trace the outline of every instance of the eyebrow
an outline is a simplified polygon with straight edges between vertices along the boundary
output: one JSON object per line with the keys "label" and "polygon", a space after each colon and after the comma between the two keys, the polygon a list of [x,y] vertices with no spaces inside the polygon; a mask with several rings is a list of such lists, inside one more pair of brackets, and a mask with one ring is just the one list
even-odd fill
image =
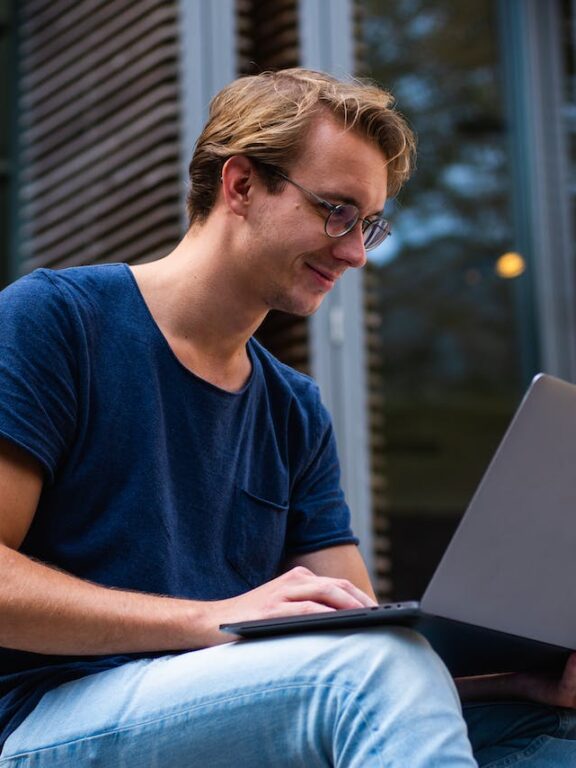
{"label": "eyebrow", "polygon": [[347,195],[342,195],[326,191],[321,192],[317,192],[318,196],[328,201],[332,200],[336,200],[340,203],[350,204],[354,205],[360,209],[359,203],[354,197]]}
{"label": "eyebrow", "polygon": [[[340,195],[329,192],[325,192],[318,192],[315,194],[329,202],[331,199],[339,201],[336,204],[340,203],[351,204],[357,207],[360,212],[362,209],[358,200],[349,195]],[[384,208],[368,214],[362,218],[370,218],[376,216],[382,217],[384,214]]]}

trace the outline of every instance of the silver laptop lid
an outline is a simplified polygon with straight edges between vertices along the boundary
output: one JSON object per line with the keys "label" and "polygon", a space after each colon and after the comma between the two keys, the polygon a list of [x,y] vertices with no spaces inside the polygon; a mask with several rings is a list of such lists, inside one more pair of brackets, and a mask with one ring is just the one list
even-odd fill
{"label": "silver laptop lid", "polygon": [[576,648],[576,386],[540,373],[533,381],[494,457],[422,600],[422,609],[426,612],[566,647]]}

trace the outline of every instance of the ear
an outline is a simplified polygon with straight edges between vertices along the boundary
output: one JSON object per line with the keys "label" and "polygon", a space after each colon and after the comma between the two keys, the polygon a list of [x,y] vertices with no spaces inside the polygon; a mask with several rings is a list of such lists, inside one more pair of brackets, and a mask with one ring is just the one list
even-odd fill
{"label": "ear", "polygon": [[253,198],[254,186],[258,181],[254,167],[250,160],[244,156],[233,156],[226,161],[222,167],[221,180],[223,196],[226,204],[236,215],[245,216]]}

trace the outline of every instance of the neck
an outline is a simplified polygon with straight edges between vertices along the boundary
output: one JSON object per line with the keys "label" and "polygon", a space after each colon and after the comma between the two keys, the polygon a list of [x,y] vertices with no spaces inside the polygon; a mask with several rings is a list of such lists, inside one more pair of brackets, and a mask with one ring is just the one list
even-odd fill
{"label": "neck", "polygon": [[242,282],[233,248],[225,236],[218,238],[208,225],[192,229],[169,255],[157,261],[133,267],[134,275],[144,298],[157,324],[180,361],[193,372],[225,389],[239,389],[249,376],[250,365],[245,346],[266,315],[266,308],[255,302],[251,303],[239,288]]}

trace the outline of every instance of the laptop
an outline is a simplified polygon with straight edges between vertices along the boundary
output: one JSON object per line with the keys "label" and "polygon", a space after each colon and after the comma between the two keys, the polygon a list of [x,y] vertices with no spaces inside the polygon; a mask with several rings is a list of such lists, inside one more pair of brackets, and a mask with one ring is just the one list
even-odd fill
{"label": "laptop", "polygon": [[560,670],[576,643],[576,386],[548,375],[535,376],[421,600],[374,607],[243,622],[222,625],[219,629],[248,639],[311,631],[346,630],[376,626],[407,626],[424,634],[455,676],[534,670]]}

